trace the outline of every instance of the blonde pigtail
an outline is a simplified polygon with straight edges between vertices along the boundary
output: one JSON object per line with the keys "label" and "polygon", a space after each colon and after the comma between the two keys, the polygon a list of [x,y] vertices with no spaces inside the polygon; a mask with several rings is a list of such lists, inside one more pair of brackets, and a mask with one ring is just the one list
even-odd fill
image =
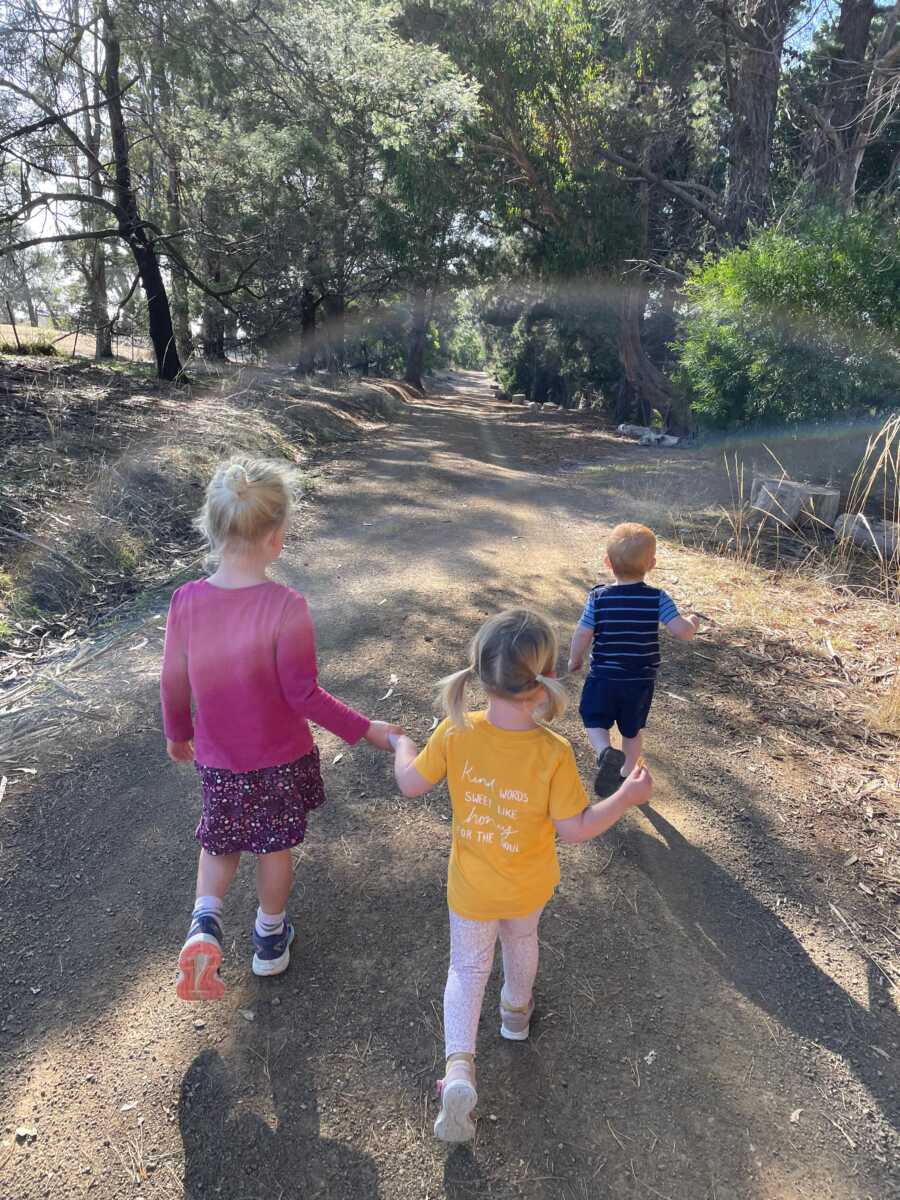
{"label": "blonde pigtail", "polygon": [[550,722],[562,716],[567,708],[568,697],[565,689],[558,679],[538,673],[535,677],[537,682],[543,686],[547,697],[546,704],[542,706],[541,717],[543,721]]}
{"label": "blonde pigtail", "polygon": [[442,710],[450,720],[452,725],[457,728],[464,728],[468,725],[464,700],[466,685],[473,673],[471,666],[454,673],[440,680],[438,684],[437,699]]}

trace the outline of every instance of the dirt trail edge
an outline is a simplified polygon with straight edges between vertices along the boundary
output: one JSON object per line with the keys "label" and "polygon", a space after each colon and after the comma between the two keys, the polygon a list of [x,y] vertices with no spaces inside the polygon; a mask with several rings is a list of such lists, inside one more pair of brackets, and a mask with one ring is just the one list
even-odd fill
{"label": "dirt trail edge", "polygon": [[[38,751],[31,784],[11,790],[0,806],[0,1133],[0,1197],[21,1200],[147,1196],[196,1200],[429,1200],[446,1197],[708,1200],[885,1200],[900,1196],[898,1015],[876,972],[846,937],[829,929],[826,864],[793,835],[781,801],[790,781],[763,759],[765,729],[750,728],[693,674],[690,648],[668,645],[647,750],[660,787],[652,806],[594,845],[561,848],[563,883],[543,922],[537,1017],[529,1044],[504,1043],[497,1034],[497,973],[486,996],[479,1048],[479,1123],[475,1144],[448,1152],[431,1137],[448,941],[443,883],[450,828],[445,794],[409,801],[395,796],[387,757],[319,735],[329,795],[300,851],[292,914],[299,932],[290,972],[277,981],[250,974],[251,871],[245,867],[225,909],[227,999],[217,1006],[185,1006],[174,997],[173,967],[191,905],[198,791],[193,774],[165,761],[156,704],[164,606],[131,634],[64,684],[82,719]],[[313,501],[301,515],[278,574],[308,595],[317,626],[323,683],[370,714],[404,722],[421,743],[430,728],[433,681],[462,664],[465,644],[483,615],[522,601],[547,612],[566,637],[592,581],[604,528],[629,513],[596,483],[542,468],[539,431],[490,401],[483,376],[460,376],[446,393],[410,407],[397,424],[333,460]],[[574,704],[561,728],[574,742],[586,779],[591,771]],[[728,647],[712,635],[702,643],[706,658],[727,664]]]}

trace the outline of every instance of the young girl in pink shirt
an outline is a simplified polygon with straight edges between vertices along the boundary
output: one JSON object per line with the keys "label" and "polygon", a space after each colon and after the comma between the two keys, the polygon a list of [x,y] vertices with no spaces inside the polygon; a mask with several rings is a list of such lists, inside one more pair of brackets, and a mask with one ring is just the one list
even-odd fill
{"label": "young girl in pink shirt", "polygon": [[255,855],[258,908],[253,935],[255,975],[277,975],[287,969],[294,929],[284,910],[293,880],[292,848],[304,840],[307,814],[326,800],[309,719],[353,745],[363,738],[380,749],[389,749],[388,736],[400,728],[364,717],[318,686],[313,624],[303,595],[266,577],[268,568],[281,552],[292,499],[286,474],[276,463],[238,458],[216,469],[198,523],[219,565],[211,577],[185,584],[173,593],[168,617],[161,682],[161,697],[168,756],[176,762],[194,761],[202,783],[202,815],[196,834],[201,846],[194,908],[189,933],[179,956],[177,994],[184,1000],[220,999],[225,991],[219,972],[223,953],[222,904],[244,851]]}

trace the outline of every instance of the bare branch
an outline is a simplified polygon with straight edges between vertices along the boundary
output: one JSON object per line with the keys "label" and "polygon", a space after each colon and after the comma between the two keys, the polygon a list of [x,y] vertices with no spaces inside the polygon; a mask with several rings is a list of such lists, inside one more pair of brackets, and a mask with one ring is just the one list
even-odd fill
{"label": "bare branch", "polygon": [[12,253],[38,245],[81,241],[82,240],[105,240],[118,238],[123,236],[119,229],[107,229],[95,231],[84,231],[68,234],[58,234],[28,239],[13,243],[0,246],[0,257]]}
{"label": "bare branch", "polygon": [[74,201],[99,206],[117,216],[115,206],[103,198],[77,192],[65,192],[61,193],[42,193],[32,199],[15,212],[0,216],[0,223],[10,223],[28,214],[35,208],[58,201]]}

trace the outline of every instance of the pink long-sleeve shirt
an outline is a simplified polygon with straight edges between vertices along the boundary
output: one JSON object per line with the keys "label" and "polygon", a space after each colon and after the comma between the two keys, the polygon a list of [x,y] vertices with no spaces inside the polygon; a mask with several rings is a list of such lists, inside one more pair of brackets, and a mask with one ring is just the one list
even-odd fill
{"label": "pink long-sleeve shirt", "polygon": [[314,721],[352,745],[364,736],[369,720],[318,686],[314,632],[305,597],[288,587],[272,582],[235,589],[220,588],[203,579],[183,585],[173,593],[168,616],[161,681],[161,695],[165,736],[172,741],[194,740],[195,758],[201,765],[243,772],[292,762],[312,750],[314,743],[307,721]]}

